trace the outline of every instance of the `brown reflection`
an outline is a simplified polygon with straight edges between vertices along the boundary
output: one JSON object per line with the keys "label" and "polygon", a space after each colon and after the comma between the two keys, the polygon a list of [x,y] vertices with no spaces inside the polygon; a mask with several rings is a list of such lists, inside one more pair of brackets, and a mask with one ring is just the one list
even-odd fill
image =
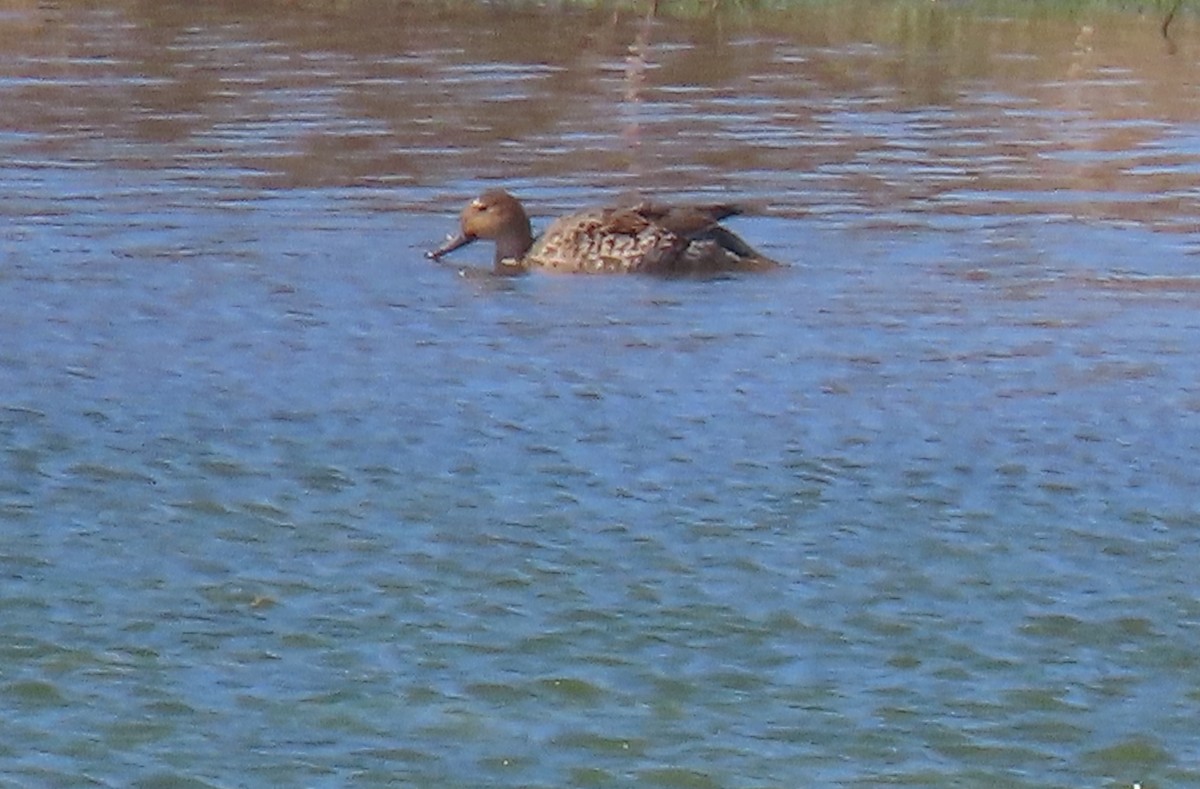
{"label": "brown reflection", "polygon": [[[658,5],[656,0],[649,13],[637,26],[634,41],[630,44],[625,61],[625,87],[623,98],[628,114],[628,119],[622,132],[623,138],[632,151],[636,151],[641,145],[641,133],[640,114],[644,109],[648,67],[648,58],[652,56],[650,39],[654,19],[657,13]],[[635,175],[641,174],[637,157],[631,157],[630,172]]]}
{"label": "brown reflection", "polygon": [[5,156],[148,169],[170,178],[226,178],[252,188],[367,185],[426,190],[400,199],[423,203],[431,190],[450,207],[486,179],[540,188],[555,184],[608,189],[734,190],[768,201],[786,215],[809,205],[896,222],[901,214],[1050,214],[1128,220],[1187,230],[1197,221],[1191,185],[1200,166],[1200,75],[1195,64],[1196,25],[1187,15],[1169,22],[1175,57],[1163,50],[1163,19],[1132,14],[985,16],[942,4],[850,3],[753,13],[706,8],[689,18],[662,2],[657,17],[642,10],[379,0],[245,0],[201,3],[124,0],[50,5],[9,0],[0,6],[0,99],[5,107]]}

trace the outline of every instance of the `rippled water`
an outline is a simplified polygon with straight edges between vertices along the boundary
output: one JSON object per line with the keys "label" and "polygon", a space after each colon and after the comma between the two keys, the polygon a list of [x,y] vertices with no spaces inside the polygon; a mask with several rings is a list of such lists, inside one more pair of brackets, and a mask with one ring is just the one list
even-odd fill
{"label": "rippled water", "polygon": [[[11,786],[795,786],[1162,787],[1200,784],[1200,598],[1197,594],[1200,401],[1198,242],[1200,129],[1196,25],[1185,12],[1163,40],[1158,19],[1129,14],[1002,16],[959,6],[870,4],[648,20],[631,11],[381,3],[6,3],[0,7],[0,613],[0,780]],[[788,270],[721,281],[460,276],[459,268],[486,269],[489,251],[471,248],[443,266],[420,257],[452,228],[460,202],[495,182],[519,192],[539,219],[631,189],[747,199],[762,210],[734,226]]]}

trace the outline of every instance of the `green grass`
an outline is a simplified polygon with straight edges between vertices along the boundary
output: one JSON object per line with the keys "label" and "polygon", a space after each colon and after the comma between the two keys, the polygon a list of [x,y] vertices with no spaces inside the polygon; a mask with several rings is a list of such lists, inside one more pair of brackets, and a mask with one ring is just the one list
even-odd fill
{"label": "green grass", "polygon": [[[841,14],[878,13],[880,6],[891,6],[893,11],[934,14],[976,14],[1025,18],[1050,17],[1070,17],[1097,12],[1146,15],[1165,18],[1177,7],[1177,15],[1188,15],[1195,0],[658,0],[658,13],[688,17],[710,14],[732,14],[795,9],[820,9]],[[624,8],[649,11],[654,0],[566,0],[566,4],[584,7]]]}

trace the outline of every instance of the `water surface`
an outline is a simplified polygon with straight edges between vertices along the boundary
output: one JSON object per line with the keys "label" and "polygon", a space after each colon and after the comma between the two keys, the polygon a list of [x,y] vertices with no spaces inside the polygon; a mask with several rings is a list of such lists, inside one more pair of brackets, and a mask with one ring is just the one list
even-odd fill
{"label": "water surface", "polygon": [[[1197,251],[1200,102],[1196,26],[1186,13],[1163,39],[1158,18],[1128,13],[1005,15],[958,6],[873,4],[648,18],[632,10],[387,3],[8,3],[0,9],[0,569],[0,779],[14,786],[859,786],[1166,787],[1200,783],[1200,603],[1196,591],[1200,426]],[[521,195],[538,220],[628,191],[750,201],[759,211],[733,227],[789,268],[779,275],[704,281],[536,276],[503,282],[459,273],[487,269],[490,251],[478,245],[439,265],[420,256],[452,229],[461,202],[498,183]]]}

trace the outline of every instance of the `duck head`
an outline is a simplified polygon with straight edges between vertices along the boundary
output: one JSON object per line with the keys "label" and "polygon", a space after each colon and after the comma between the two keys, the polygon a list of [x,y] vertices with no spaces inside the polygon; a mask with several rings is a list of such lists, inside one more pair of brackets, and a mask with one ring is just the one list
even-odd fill
{"label": "duck head", "polygon": [[427,253],[429,259],[438,260],[447,254],[480,239],[492,240],[495,244],[495,264],[497,269],[508,268],[518,265],[531,246],[533,241],[529,219],[519,201],[505,190],[493,189],[485,192],[471,201],[463,210],[460,216],[460,230],[439,247]]}

